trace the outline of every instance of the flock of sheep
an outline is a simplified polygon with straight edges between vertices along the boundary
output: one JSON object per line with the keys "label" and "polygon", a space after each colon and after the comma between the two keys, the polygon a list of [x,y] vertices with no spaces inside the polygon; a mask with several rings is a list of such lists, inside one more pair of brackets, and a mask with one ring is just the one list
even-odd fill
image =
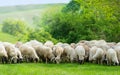
{"label": "flock of sheep", "polygon": [[43,43],[36,40],[32,40],[26,43],[18,42],[15,44],[14,44],[7,42],[0,42],[0,62],[3,63],[13,63],[30,62],[43,62],[47,63],[50,62],[60,64],[58,63],[66,62],[70,62],[72,63],[77,62],[81,64],[83,64],[85,62],[95,63],[99,64],[114,65],[119,65],[120,59],[120,43],[111,42],[107,42],[104,40],[93,40],[89,41],[85,40],[82,40],[77,43],[73,43],[69,44],[68,43],[64,43],[58,42],[60,43],[55,44],[51,41],[46,41],[43,45]]}

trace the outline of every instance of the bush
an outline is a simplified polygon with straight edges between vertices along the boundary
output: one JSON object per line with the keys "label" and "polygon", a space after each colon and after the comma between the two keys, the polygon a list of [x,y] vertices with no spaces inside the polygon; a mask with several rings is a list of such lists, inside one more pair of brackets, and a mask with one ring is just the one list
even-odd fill
{"label": "bush", "polygon": [[26,33],[27,29],[26,31],[27,27],[27,24],[23,21],[21,20],[11,19],[7,19],[4,21],[3,22],[2,26],[3,24],[2,29],[2,31],[9,34],[16,36],[22,35]]}

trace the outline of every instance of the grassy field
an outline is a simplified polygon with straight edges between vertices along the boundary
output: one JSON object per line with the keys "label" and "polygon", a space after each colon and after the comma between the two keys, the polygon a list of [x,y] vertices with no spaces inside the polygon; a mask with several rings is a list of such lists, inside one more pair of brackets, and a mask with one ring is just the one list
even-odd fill
{"label": "grassy field", "polygon": [[88,63],[82,64],[84,65],[74,64],[69,64],[71,63],[63,64],[51,64],[35,63],[24,63],[20,64],[0,64],[0,75],[120,75],[120,66],[109,66],[97,65]]}
{"label": "grassy field", "polygon": [[7,42],[16,43],[17,42],[17,38],[16,37],[6,33],[0,32],[0,41],[1,41],[5,42],[3,41]]}

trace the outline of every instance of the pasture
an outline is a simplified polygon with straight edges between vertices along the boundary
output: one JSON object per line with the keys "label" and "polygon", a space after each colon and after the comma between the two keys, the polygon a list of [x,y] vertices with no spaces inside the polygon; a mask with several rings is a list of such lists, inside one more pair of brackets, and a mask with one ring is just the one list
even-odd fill
{"label": "pasture", "polygon": [[10,75],[8,74],[15,75],[120,75],[120,66],[107,66],[94,64],[86,63],[82,65],[75,63],[69,63],[53,64],[37,63],[23,63],[19,64],[0,64],[0,75]]}

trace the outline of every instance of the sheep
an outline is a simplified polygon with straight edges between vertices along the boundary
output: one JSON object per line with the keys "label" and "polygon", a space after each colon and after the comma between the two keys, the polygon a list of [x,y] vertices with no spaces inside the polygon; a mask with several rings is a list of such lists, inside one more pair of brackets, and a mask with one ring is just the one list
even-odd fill
{"label": "sheep", "polygon": [[115,46],[114,49],[116,51],[118,60],[120,63],[120,46]]}
{"label": "sheep", "polygon": [[0,58],[2,62],[3,63],[7,63],[8,57],[7,53],[4,46],[2,45],[4,44],[0,44]]}
{"label": "sheep", "polygon": [[79,45],[79,47],[78,45],[75,49],[75,52],[79,59],[79,63],[82,64],[84,63],[85,51],[84,47]]}
{"label": "sheep", "polygon": [[[70,46],[65,44],[64,48],[63,46],[64,50],[63,54],[65,54],[70,61],[71,63],[75,60],[73,59],[77,59],[76,58],[75,54],[76,56],[75,52],[74,48],[73,48]],[[65,58],[64,56],[63,59]]]}
{"label": "sheep", "polygon": [[57,45],[56,44],[53,48],[53,53],[56,57],[55,60],[58,65],[60,62],[60,60],[64,50],[61,46]]}
{"label": "sheep", "polygon": [[26,44],[22,44],[19,48],[19,50],[20,50],[22,55],[24,56],[22,57],[27,58],[24,60],[28,61],[28,60],[32,62],[32,61],[37,62],[39,61],[39,58],[34,48]]}
{"label": "sheep", "polygon": [[114,49],[111,48],[107,50],[106,56],[107,60],[108,60],[107,65],[112,65],[112,63],[115,63],[113,65],[118,65],[119,63],[116,52]]}
{"label": "sheep", "polygon": [[18,48],[16,48],[17,56],[18,58],[17,63],[21,63],[23,60],[23,58],[21,52]]}
{"label": "sheep", "polygon": [[47,41],[43,44],[48,47],[53,48],[54,44],[52,41]]}
{"label": "sheep", "polygon": [[98,47],[94,46],[90,48],[89,55],[89,61],[91,62],[92,61],[92,57],[95,55],[97,48]]}
{"label": "sheep", "polygon": [[104,51],[100,48],[97,48],[96,53],[93,55],[92,60],[96,61],[98,65],[99,64],[102,64],[103,59],[102,59],[104,55]]}
{"label": "sheep", "polygon": [[43,61],[44,59],[45,58],[46,65],[49,59],[52,61],[56,58],[55,57],[53,53],[51,48],[43,45],[37,45],[37,46],[33,48],[36,50],[37,54],[39,57],[39,59],[40,57]]}
{"label": "sheep", "polygon": [[79,45],[84,47],[85,51],[85,60],[86,62],[89,61],[89,50],[90,50],[89,46],[88,46],[84,43],[80,43],[80,42],[76,44],[76,46],[80,46]]}
{"label": "sheep", "polygon": [[18,59],[16,50],[13,44],[7,42],[3,42],[3,44],[8,55],[9,60],[7,60],[11,62],[9,63],[17,63],[17,61]]}

